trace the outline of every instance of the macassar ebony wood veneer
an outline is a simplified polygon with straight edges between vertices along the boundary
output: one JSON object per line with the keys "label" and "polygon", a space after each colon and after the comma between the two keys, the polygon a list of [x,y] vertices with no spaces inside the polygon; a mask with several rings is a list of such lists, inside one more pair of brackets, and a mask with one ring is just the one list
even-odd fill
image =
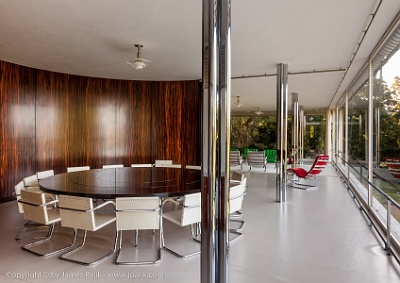
{"label": "macassar ebony wood veneer", "polygon": [[128,167],[133,163],[153,163],[155,159],[172,159],[174,163],[196,165],[200,164],[201,128],[201,89],[199,81],[156,82],[152,81],[130,81],[83,77],[38,70],[0,61],[0,201],[11,200],[14,187],[23,177],[45,170],[52,169],[57,173],[66,172],[66,167],[88,165],[92,168],[101,168],[103,164],[123,164]]}

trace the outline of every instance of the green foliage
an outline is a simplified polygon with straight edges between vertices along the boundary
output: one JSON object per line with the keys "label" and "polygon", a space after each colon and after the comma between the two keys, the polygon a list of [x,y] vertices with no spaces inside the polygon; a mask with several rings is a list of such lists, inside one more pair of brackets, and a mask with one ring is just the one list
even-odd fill
{"label": "green foliage", "polygon": [[[259,150],[268,149],[277,149],[277,124],[275,116],[243,116],[241,117],[232,117],[231,122],[231,147],[240,149],[249,148],[258,148]],[[310,133],[306,131],[304,144],[305,146],[305,150],[313,150],[316,152],[323,152],[324,148],[325,130],[325,116],[321,115],[315,115],[311,116],[308,116],[308,123],[313,124],[313,134],[310,138]],[[291,120],[289,117],[288,126],[288,145],[290,145],[291,131]],[[309,130],[309,126],[306,128]]]}
{"label": "green foliage", "polygon": [[241,117],[232,117],[231,122],[231,147],[234,147],[242,149],[245,148],[272,149],[276,149],[277,134],[276,127],[276,117],[268,116],[243,116]]}
{"label": "green foliage", "polygon": [[304,140],[304,148],[305,152],[312,150],[317,153],[324,153],[325,131],[325,115],[309,115],[305,117],[307,121],[306,124],[306,130]]}

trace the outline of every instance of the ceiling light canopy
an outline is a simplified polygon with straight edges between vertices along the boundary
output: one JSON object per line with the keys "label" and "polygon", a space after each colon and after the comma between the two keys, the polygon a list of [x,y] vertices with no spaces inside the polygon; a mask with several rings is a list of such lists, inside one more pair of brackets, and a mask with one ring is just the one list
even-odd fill
{"label": "ceiling light canopy", "polygon": [[141,57],[141,48],[144,46],[140,44],[135,44],[135,47],[137,47],[137,57],[134,59],[126,62],[134,68],[138,70],[144,69],[147,65],[151,63],[150,61]]}
{"label": "ceiling light canopy", "polygon": [[258,107],[257,106],[257,111],[253,112],[257,115],[260,115],[264,113],[258,109],[260,108]]}
{"label": "ceiling light canopy", "polygon": [[240,96],[235,96],[237,97],[237,101],[233,104],[236,105],[237,107],[241,107],[242,105],[240,102]]}

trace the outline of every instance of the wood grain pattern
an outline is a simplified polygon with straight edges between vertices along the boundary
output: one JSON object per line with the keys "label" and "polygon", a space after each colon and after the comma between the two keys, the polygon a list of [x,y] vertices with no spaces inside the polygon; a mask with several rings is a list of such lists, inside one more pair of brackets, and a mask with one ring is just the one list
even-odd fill
{"label": "wood grain pattern", "polygon": [[34,90],[35,86],[35,74],[32,70],[20,67],[16,65],[4,63],[0,61],[0,163],[0,197],[5,200],[13,194],[16,183],[15,180],[31,174],[35,172],[35,94]]}
{"label": "wood grain pattern", "polygon": [[172,159],[174,163],[200,165],[201,141],[200,123],[201,107],[201,90],[199,81],[165,82],[129,81],[82,77],[38,70],[0,61],[0,201],[8,200],[12,195],[15,185],[24,177],[42,170],[54,169],[56,173],[66,172],[66,167],[88,165],[92,168],[101,168],[103,164],[123,164],[127,167],[134,163],[154,163],[154,159]]}

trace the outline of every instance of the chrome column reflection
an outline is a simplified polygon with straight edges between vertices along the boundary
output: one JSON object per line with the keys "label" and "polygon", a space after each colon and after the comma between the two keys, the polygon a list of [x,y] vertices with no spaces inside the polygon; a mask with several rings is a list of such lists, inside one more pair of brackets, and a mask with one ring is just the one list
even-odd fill
{"label": "chrome column reflection", "polygon": [[288,86],[288,64],[278,64],[277,67],[277,146],[278,156],[277,160],[276,201],[281,202],[285,202],[286,200],[287,183],[286,179],[287,155],[287,108]]}
{"label": "chrome column reflection", "polygon": [[202,203],[201,246],[201,283],[229,282],[228,259],[228,233],[229,229],[228,206],[229,181],[230,113],[230,79],[231,75],[230,56],[230,4],[231,0],[203,0],[203,100],[202,125],[203,129],[202,150]]}
{"label": "chrome column reflection", "polygon": [[298,93],[292,93],[292,138],[291,140],[292,144],[291,149],[292,153],[291,155],[293,159],[294,165],[295,166],[297,166],[299,158],[299,151],[298,153],[299,145],[299,108],[298,97]]}
{"label": "chrome column reflection", "polygon": [[303,106],[299,106],[299,164],[303,164],[304,156],[304,139],[305,123],[304,108]]}

